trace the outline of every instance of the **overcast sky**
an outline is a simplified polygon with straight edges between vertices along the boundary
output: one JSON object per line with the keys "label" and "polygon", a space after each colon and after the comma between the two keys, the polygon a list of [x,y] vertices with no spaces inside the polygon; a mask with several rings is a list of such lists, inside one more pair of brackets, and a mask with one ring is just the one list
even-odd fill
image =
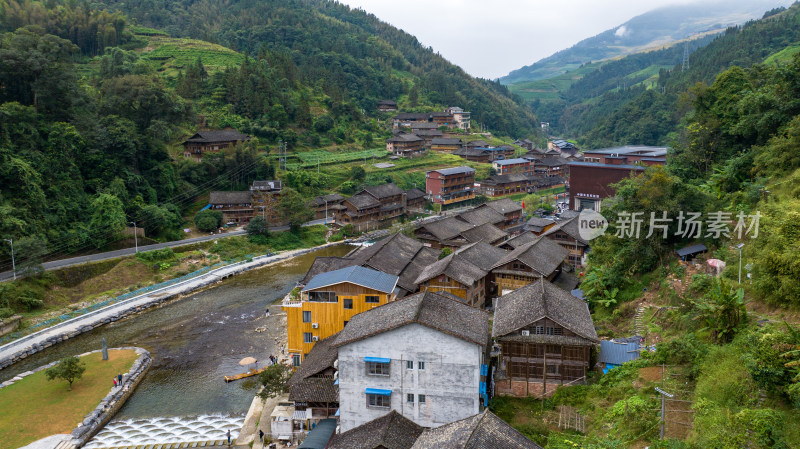
{"label": "overcast sky", "polygon": [[633,17],[662,6],[683,3],[700,3],[708,0],[408,0],[338,0],[342,3],[360,8],[417,37],[423,45],[431,47],[450,61],[460,66],[472,75],[492,79],[506,75],[510,71],[532,63],[587,38],[622,24]]}

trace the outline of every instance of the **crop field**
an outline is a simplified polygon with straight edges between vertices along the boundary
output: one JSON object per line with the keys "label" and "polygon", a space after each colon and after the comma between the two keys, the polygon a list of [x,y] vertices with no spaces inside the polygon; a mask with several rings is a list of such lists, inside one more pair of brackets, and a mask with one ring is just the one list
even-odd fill
{"label": "crop field", "polygon": [[[313,167],[318,165],[326,165],[357,161],[371,160],[385,157],[390,153],[384,149],[373,149],[371,150],[364,150],[344,152],[333,152],[325,150],[315,150],[306,152],[302,152],[289,155],[289,161],[286,166],[290,170],[295,169]],[[273,154],[272,158],[278,158],[278,155]]]}
{"label": "crop field", "polygon": [[183,69],[200,57],[208,73],[222,70],[229,66],[239,66],[244,60],[244,55],[223,46],[193,39],[173,38],[165,36],[150,36],[148,45],[142,50],[141,57],[149,61],[154,68],[171,76],[177,75],[178,71]]}

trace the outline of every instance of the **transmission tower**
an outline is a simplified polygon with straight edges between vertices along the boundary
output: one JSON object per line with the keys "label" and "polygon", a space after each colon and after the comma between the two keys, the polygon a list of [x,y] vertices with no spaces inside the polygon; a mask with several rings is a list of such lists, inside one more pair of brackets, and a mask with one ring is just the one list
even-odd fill
{"label": "transmission tower", "polygon": [[689,68],[689,41],[685,42],[684,50],[682,64],[682,72],[688,70]]}

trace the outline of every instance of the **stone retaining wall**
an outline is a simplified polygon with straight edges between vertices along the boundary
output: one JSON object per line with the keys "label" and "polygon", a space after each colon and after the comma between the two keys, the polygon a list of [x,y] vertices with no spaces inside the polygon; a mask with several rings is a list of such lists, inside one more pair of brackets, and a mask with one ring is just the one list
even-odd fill
{"label": "stone retaining wall", "polygon": [[[144,349],[136,347],[123,347],[119,348],[113,348],[109,350],[134,350],[139,356],[133,364],[128,373],[123,375],[122,386],[112,387],[111,391],[104,397],[93,411],[86,415],[80,425],[71,432],[71,441],[66,442],[69,447],[81,447],[99,431],[116,413],[133,393],[151,364],[151,357],[149,352]],[[21,374],[8,381],[1,383],[0,388],[6,387],[30,375],[56,365],[61,361],[55,361]],[[97,350],[81,354],[79,357],[102,351]]]}
{"label": "stone retaining wall", "polygon": [[16,331],[19,326],[22,319],[22,315],[15,315],[4,319],[0,319],[0,337],[10,333]]}
{"label": "stone retaining wall", "polygon": [[[278,262],[324,248],[348,242],[336,242],[320,246],[297,251],[287,255],[267,256],[256,257],[251,261],[238,263],[222,267],[186,281],[187,285],[176,284],[165,288],[168,292],[153,291],[101,309],[96,310],[11,342],[6,345],[17,345],[28,340],[41,333],[50,332],[59,327],[66,327],[78,320],[86,322],[76,329],[64,331],[48,338],[42,343],[32,343],[7,357],[0,359],[0,370],[44,349],[101,326],[118,320],[198,289],[206,287],[221,280],[240,273],[269,264]],[[122,307],[119,312],[111,316],[103,318],[95,316],[107,311],[111,307],[119,307],[129,302],[131,307]],[[147,302],[136,305],[132,304],[148,296],[152,296]]]}

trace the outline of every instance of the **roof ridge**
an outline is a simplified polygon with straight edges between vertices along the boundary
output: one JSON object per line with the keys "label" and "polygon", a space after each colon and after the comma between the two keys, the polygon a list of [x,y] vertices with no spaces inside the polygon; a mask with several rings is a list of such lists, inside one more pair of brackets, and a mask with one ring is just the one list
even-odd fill
{"label": "roof ridge", "polygon": [[487,415],[487,413],[489,409],[487,407],[481,414],[480,419],[479,417],[478,421],[471,431],[468,440],[467,438],[467,443],[471,441],[474,437],[475,433],[480,426]]}
{"label": "roof ridge", "polygon": [[550,314],[547,306],[547,302],[545,298],[545,293],[544,276],[541,276],[540,279],[541,283],[542,297],[542,306],[543,314],[544,316],[549,318]]}
{"label": "roof ridge", "polygon": [[389,414],[384,415],[388,417],[386,425],[384,427],[383,431],[380,436],[380,441],[382,445],[386,440],[386,436],[389,432],[389,428],[392,427],[397,414],[396,410],[391,410]]}

